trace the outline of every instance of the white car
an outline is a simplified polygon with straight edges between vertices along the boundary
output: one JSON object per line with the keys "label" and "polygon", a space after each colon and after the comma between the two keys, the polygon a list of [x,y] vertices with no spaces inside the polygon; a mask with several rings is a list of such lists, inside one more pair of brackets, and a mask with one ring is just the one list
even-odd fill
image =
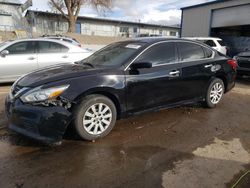
{"label": "white car", "polygon": [[73,63],[84,59],[91,55],[93,52],[79,47],[69,43],[61,41],[42,38],[36,39],[25,39],[12,41],[8,41],[0,44],[0,83],[12,82],[21,76],[35,70],[49,66],[57,64],[68,63]]}
{"label": "white car", "polygon": [[204,43],[208,45],[221,53],[225,55],[227,54],[227,47],[224,43],[222,39],[213,37],[184,37],[187,39],[199,41]]}

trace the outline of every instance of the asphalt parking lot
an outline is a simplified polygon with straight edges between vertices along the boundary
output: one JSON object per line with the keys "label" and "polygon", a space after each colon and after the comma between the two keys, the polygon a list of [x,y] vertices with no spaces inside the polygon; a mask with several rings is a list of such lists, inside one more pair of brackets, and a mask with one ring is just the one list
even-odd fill
{"label": "asphalt parking lot", "polygon": [[[53,187],[89,187],[93,188],[120,187],[146,187],[151,188],[155,187],[176,188],[214,188],[231,187],[250,167],[250,79],[240,79],[232,92],[226,94],[221,104],[216,109],[207,109],[200,106],[193,106],[164,110],[158,112],[146,114],[124,120],[120,120],[110,135],[95,142],[89,142],[78,140],[70,130],[66,135],[62,145],[51,147],[45,146],[37,142],[9,131],[5,128],[7,124],[4,113],[4,99],[10,87],[9,85],[0,86],[0,187],[6,188]],[[237,186],[237,188],[250,187],[250,177],[246,176]]]}

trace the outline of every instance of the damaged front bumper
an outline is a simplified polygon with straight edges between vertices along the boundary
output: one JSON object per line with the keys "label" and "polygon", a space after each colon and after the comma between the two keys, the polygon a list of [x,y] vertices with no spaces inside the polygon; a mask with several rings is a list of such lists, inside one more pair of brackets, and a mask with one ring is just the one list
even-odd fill
{"label": "damaged front bumper", "polygon": [[7,116],[9,120],[9,128],[14,131],[34,139],[49,143],[59,142],[62,138],[68,126],[72,120],[72,113],[66,108],[62,106],[49,106],[37,105],[25,104],[19,99],[12,99],[8,96],[5,102],[5,108]]}

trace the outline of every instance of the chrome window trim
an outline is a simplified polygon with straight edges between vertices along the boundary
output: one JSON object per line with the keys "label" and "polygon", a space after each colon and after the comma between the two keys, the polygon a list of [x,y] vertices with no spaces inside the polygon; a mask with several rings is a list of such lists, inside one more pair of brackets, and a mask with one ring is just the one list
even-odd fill
{"label": "chrome window trim", "polygon": [[180,62],[175,62],[171,63],[164,63],[153,65],[152,66],[152,67],[156,67],[163,66],[176,64],[180,64]]}
{"label": "chrome window trim", "polygon": [[[142,54],[152,47],[159,44],[171,42],[181,42],[192,43],[208,49],[210,50],[212,50],[208,48],[204,45],[200,44],[198,44],[194,41],[184,41],[174,40],[170,40],[168,41],[163,41],[157,42],[153,44],[152,44],[146,48],[139,54],[125,67],[124,71],[127,71],[129,69],[130,65],[134,63]],[[169,65],[174,64],[185,63],[198,61],[207,60],[213,59],[215,55],[215,51],[213,49],[212,52],[213,52],[212,56],[213,57],[200,59],[188,61],[181,61],[177,60],[179,61],[175,63],[170,63],[154,65],[153,67]]]}

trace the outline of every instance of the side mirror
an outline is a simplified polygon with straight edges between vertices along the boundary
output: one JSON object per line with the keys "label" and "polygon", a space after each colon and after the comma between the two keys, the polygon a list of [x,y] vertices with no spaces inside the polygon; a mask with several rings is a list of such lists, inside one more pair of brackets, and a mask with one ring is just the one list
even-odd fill
{"label": "side mirror", "polygon": [[5,56],[9,55],[9,51],[8,50],[4,50],[0,53],[1,57],[7,57]]}
{"label": "side mirror", "polygon": [[136,62],[132,64],[131,67],[133,69],[139,69],[148,68],[152,68],[152,63],[148,62]]}

